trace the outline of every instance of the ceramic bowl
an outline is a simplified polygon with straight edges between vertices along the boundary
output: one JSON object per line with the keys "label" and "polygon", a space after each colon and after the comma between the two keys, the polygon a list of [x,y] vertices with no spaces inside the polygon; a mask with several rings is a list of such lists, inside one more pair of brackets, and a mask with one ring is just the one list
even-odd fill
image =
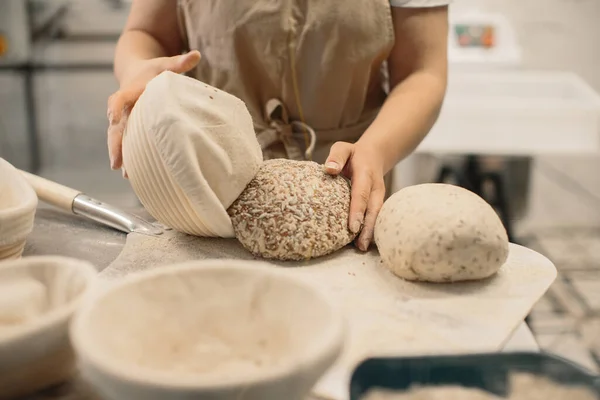
{"label": "ceramic bowl", "polygon": [[342,350],[345,324],[340,314],[323,293],[273,266],[251,261],[211,260],[190,262],[134,274],[104,289],[78,311],[71,328],[71,337],[79,359],[83,375],[104,398],[114,400],[137,399],[154,400],[197,399],[228,400],[303,399],[317,381],[335,361]]}
{"label": "ceramic bowl", "polygon": [[18,170],[5,160],[0,157],[0,260],[16,259],[20,257],[23,251],[27,236],[32,232],[35,213],[38,201],[37,197],[35,192]]}
{"label": "ceramic bowl", "polygon": [[90,263],[69,258],[53,256],[41,256],[0,262],[0,399],[15,398],[29,394],[66,380],[75,370],[75,356],[69,340],[69,326],[72,315],[83,297],[90,289],[97,271]]}

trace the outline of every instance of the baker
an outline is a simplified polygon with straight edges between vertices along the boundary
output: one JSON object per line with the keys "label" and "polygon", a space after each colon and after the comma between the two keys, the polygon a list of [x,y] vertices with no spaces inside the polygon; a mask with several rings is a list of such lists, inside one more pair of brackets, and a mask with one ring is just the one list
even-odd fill
{"label": "baker", "polygon": [[308,159],[323,163],[328,174],[345,174],[352,181],[352,198],[348,225],[354,233],[362,229],[356,245],[365,252],[372,240],[376,218],[385,198],[391,170],[402,159],[414,150],[433,125],[442,105],[447,79],[448,0],[356,0],[348,1],[312,0],[133,0],[128,20],[117,46],[115,57],[115,74],[121,87],[108,100],[108,144],[111,168],[122,168],[122,139],[129,112],[149,81],[165,70],[187,74],[242,99],[250,110],[265,159],[279,158]]}

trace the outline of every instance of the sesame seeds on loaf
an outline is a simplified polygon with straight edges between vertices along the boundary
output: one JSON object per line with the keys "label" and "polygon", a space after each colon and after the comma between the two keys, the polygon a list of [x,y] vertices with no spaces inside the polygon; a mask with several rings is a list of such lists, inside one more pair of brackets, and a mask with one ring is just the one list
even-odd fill
{"label": "sesame seeds on loaf", "polygon": [[269,259],[288,260],[304,260],[323,256],[338,250],[351,242],[355,236],[348,228],[348,218],[350,202],[350,184],[342,177],[333,177],[324,172],[322,166],[314,162],[276,159],[264,162],[255,177],[228,210],[236,237],[246,249],[257,256]]}

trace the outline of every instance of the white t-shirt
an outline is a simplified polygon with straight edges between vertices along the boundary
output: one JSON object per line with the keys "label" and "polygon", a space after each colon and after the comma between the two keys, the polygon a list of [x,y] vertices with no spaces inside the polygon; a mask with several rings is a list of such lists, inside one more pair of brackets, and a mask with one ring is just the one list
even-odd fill
{"label": "white t-shirt", "polygon": [[409,8],[430,7],[442,6],[449,5],[453,0],[390,0],[391,7],[405,7]]}

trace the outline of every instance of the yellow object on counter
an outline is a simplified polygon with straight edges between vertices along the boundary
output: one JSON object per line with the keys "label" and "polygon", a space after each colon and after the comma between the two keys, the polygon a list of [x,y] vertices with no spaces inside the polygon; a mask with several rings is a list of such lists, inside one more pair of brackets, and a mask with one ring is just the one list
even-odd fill
{"label": "yellow object on counter", "polygon": [[4,34],[0,34],[0,57],[4,56],[8,51],[8,41],[5,35]]}

